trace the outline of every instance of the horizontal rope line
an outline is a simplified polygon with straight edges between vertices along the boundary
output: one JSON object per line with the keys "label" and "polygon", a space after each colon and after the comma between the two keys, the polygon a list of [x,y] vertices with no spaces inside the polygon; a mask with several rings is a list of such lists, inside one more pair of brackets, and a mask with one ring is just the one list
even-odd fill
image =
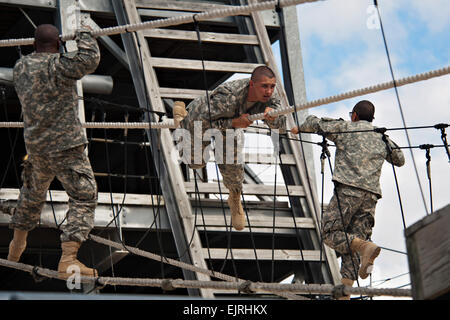
{"label": "horizontal rope line", "polygon": [[[284,7],[306,3],[316,2],[321,0],[279,0],[274,1],[268,1],[242,6],[231,6],[228,8],[210,10],[194,14],[187,15],[154,20],[136,24],[130,24],[93,30],[92,35],[97,37],[101,36],[118,34],[143,30],[146,29],[158,28],[172,26],[194,22],[194,16],[197,21],[247,14],[253,12],[274,9],[279,5],[280,7]],[[4,47],[24,45],[30,45],[34,43],[34,38],[23,38],[21,39],[14,39],[0,40],[0,47]],[[75,33],[69,33],[71,34],[61,35],[61,39],[64,41],[75,39]]]}
{"label": "horizontal rope line", "polygon": [[[442,76],[450,73],[450,66],[422,73],[392,81],[387,82],[359,89],[328,97],[315,100],[302,104],[291,106],[282,107],[267,113],[271,116],[277,116],[315,107],[340,101],[359,96],[377,92],[401,86]],[[264,119],[264,113],[259,113],[257,114],[251,115],[247,118],[251,121],[260,120]]]}
{"label": "horizontal rope line", "polygon": [[[342,294],[348,295],[353,294],[375,296],[381,295],[385,296],[406,297],[411,297],[411,289],[383,288],[378,289],[358,287],[353,288],[345,286],[337,286],[325,284],[291,284],[275,283],[253,282],[249,281],[241,282],[203,281],[196,280],[135,278],[107,277],[94,277],[80,276],[79,280],[84,283],[89,282],[94,282],[98,284],[105,285],[139,286],[154,287],[161,287],[166,289],[187,288],[198,288],[230,290],[237,290],[249,293],[264,292],[285,292],[303,294],[334,294],[337,288],[341,289]],[[57,271],[16,262],[0,259],[0,265],[24,271],[33,274],[50,278],[59,279]]]}
{"label": "horizontal rope line", "polygon": [[[170,258],[164,257],[163,258],[159,255],[136,248],[128,246],[124,246],[123,244],[112,241],[92,234],[90,234],[89,237],[93,241],[122,250],[125,249],[134,254],[154,260],[159,262],[163,262],[171,265],[195,272],[206,274],[206,275],[230,282],[238,282],[242,283],[246,281],[246,280],[241,279],[234,277],[215,271],[213,272],[209,270],[198,267],[179,261]],[[279,295],[289,299],[293,299],[296,300],[301,298],[288,294],[284,294],[280,293]]]}
{"label": "horizontal rope line", "polygon": [[[167,128],[172,129],[177,128],[173,119],[169,119],[162,122],[151,122],[150,124],[147,122],[88,122],[82,123],[82,128],[99,129],[158,129],[162,129]],[[0,122],[0,128],[23,128],[24,126],[23,122]]]}

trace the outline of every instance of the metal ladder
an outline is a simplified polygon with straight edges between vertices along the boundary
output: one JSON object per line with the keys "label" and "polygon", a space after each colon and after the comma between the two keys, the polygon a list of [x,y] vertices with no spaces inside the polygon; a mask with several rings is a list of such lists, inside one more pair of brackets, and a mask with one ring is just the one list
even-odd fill
{"label": "metal ladder", "polygon": [[[199,181],[198,186],[202,205],[205,211],[205,225],[199,218],[194,222],[194,197],[196,193],[191,171],[171,161],[174,151],[171,133],[165,129],[157,133],[147,129],[148,140],[152,143],[153,157],[161,156],[164,161],[158,173],[168,216],[178,253],[189,252],[179,260],[207,269],[209,265],[207,260],[222,261],[232,253],[234,260],[244,266],[255,258],[266,264],[274,260],[279,268],[285,270],[280,273],[295,274],[296,281],[305,281],[311,283],[337,283],[339,278],[335,252],[324,246],[321,252],[320,229],[320,206],[314,185],[309,187],[312,177],[308,175],[299,142],[281,140],[282,153],[278,162],[287,186],[276,185],[276,197],[289,197],[290,202],[273,201],[274,185],[263,185],[247,164],[243,194],[256,196],[257,200],[247,201],[245,206],[249,213],[249,223],[255,235],[263,242],[274,233],[286,237],[285,241],[300,241],[302,248],[270,248],[233,247],[233,241],[231,248],[224,246],[226,235],[230,232],[232,237],[238,241],[248,233],[248,227],[242,232],[230,231],[229,209],[225,201],[228,229],[225,225],[220,202],[209,197],[220,192],[217,182],[208,182],[205,171],[205,182]],[[140,106],[144,109],[148,104],[153,111],[169,112],[172,100],[183,100],[187,102],[205,93],[204,89],[185,88],[182,80],[178,87],[161,86],[158,76],[168,69],[177,72],[202,72],[202,62],[197,59],[179,57],[183,49],[175,50],[177,57],[155,57],[150,51],[149,40],[166,39],[197,45],[197,32],[179,28],[153,29],[122,35],[124,45]],[[200,31],[202,42],[210,45],[225,44],[244,47],[246,58],[254,61],[249,62],[223,61],[223,54],[220,61],[205,60],[205,72],[225,74],[224,79],[234,73],[251,73],[256,66],[266,64],[277,73],[277,90],[283,105],[289,105],[276,64],[267,30],[260,11],[246,16],[234,17],[238,33]],[[178,14],[190,14],[226,6],[221,4],[204,1],[200,2],[177,1],[111,0],[119,24],[142,22],[141,10],[163,10],[168,16]],[[210,298],[222,293],[209,289],[190,289],[189,294]],[[185,279],[210,280],[206,275],[183,270]],[[204,247],[205,231],[217,238],[215,247]],[[248,155],[248,163],[273,163],[273,159],[255,161]],[[244,279],[254,273],[253,269],[240,273]],[[288,129],[294,125],[293,117],[288,115]],[[234,5],[245,4],[240,1],[229,1]],[[228,191],[222,183],[221,190],[225,195]],[[217,80],[208,90],[222,83]],[[299,268],[298,263],[306,263],[307,267]],[[271,217],[275,204],[276,218]]]}

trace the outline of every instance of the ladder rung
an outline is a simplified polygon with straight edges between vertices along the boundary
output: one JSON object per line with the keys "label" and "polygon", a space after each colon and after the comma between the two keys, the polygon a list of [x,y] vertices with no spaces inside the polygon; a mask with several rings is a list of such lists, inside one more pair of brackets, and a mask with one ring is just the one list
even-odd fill
{"label": "ladder rung", "polygon": [[[228,44],[251,45],[258,45],[259,43],[257,37],[254,35],[230,34],[222,33],[204,32],[200,32],[201,42],[223,43]],[[144,29],[143,33],[145,37],[153,38],[166,39],[179,40],[194,41],[198,41],[198,37],[195,31],[174,30],[168,29]]]}
{"label": "ladder rung", "polygon": [[[274,185],[252,184],[243,184],[243,195],[274,195]],[[217,194],[221,192],[219,192],[219,187],[217,182],[207,183],[201,182],[197,182],[199,193],[213,193]],[[305,196],[305,192],[302,186],[289,185],[288,188],[290,196]],[[282,185],[277,185],[276,190],[276,196],[287,196],[286,186]],[[194,182],[185,182],[186,193],[195,193],[196,191]],[[223,183],[220,183],[220,189],[223,194],[228,194],[229,190],[225,187]]]}
{"label": "ladder rung", "polygon": [[[111,195],[114,204],[121,204],[123,200],[124,204],[131,205],[140,205],[144,206],[155,205],[155,206],[159,203],[160,207],[165,205],[163,196],[158,196],[154,195],[152,196],[145,194],[137,194],[127,193],[124,201],[124,193],[116,193],[98,192],[98,201],[96,201],[100,204],[111,204]],[[2,188],[0,191],[0,198],[10,200],[17,200],[21,190],[17,189]],[[67,202],[69,199],[67,194],[65,191],[55,190],[51,190],[52,200],[54,202]],[[50,200],[50,196],[48,192],[46,200],[48,203]]]}
{"label": "ladder rung", "polygon": [[[273,260],[292,261],[320,261],[320,257],[322,256],[322,261],[324,261],[324,254],[320,255],[320,250],[302,250],[302,255],[299,250],[295,250],[275,249],[273,253],[274,255]],[[272,249],[256,249],[256,257],[254,249],[239,249],[231,248],[234,260],[255,260],[256,258],[259,260],[272,260]],[[203,248],[203,254],[206,260],[211,256],[211,259],[217,260],[221,260],[226,258],[231,259],[230,249],[224,248],[210,248],[208,252],[208,248]]]}
{"label": "ladder rung", "polygon": [[[297,228],[310,229],[314,229],[315,227],[314,222],[312,218],[296,217],[295,220],[295,225],[292,217],[279,217],[275,216],[275,228],[280,228],[293,229],[296,225]],[[273,228],[273,217],[267,216],[256,216],[249,213],[250,226],[253,228]],[[207,230],[210,230],[210,227],[218,227],[225,228],[224,217],[219,215],[209,216],[211,215],[205,215],[204,217]],[[203,226],[203,220],[201,217],[197,217],[197,226]],[[228,213],[227,217],[227,226],[230,226],[231,218]],[[259,232],[259,230],[255,230],[255,232]],[[228,212],[228,209],[225,210]]]}
{"label": "ladder rung", "polygon": [[[199,70],[203,70],[202,62],[201,60],[179,59],[164,58],[156,57],[152,57],[150,60],[150,64],[154,67],[159,68],[176,69]],[[232,62],[208,61],[204,61],[206,71],[234,72],[235,73],[247,73],[251,74],[256,67],[260,65],[259,64]]]}
{"label": "ladder rung", "polygon": [[[244,153],[244,161],[245,163],[256,164],[280,164],[280,159],[275,158],[272,154],[256,153]],[[291,154],[282,154],[281,157],[281,161],[283,165],[295,165],[295,159],[293,155]],[[215,162],[214,157],[211,157],[208,162]]]}
{"label": "ladder rung", "polygon": [[187,99],[194,99],[201,96],[206,95],[206,91],[204,90],[188,89],[168,88],[164,87],[160,87],[160,96],[163,98]]}
{"label": "ladder rung", "polygon": [[233,6],[220,4],[211,3],[187,1],[174,1],[166,0],[162,1],[154,0],[150,1],[146,0],[137,0],[135,1],[137,9],[138,8],[158,9],[165,10],[183,11],[194,12],[200,12],[209,10],[222,9],[227,9]]}

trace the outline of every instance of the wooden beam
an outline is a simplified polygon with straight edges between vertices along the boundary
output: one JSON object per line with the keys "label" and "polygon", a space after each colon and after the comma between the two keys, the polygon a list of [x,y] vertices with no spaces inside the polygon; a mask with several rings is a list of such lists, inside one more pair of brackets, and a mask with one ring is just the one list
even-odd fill
{"label": "wooden beam", "polygon": [[205,90],[189,89],[168,88],[164,87],[160,87],[160,91],[161,97],[165,98],[182,99],[195,99],[206,94]]}
{"label": "wooden beam", "polygon": [[[200,32],[201,42],[222,43],[228,44],[251,45],[258,45],[259,43],[257,37],[254,35],[230,34],[222,33],[204,32]],[[170,29],[144,29],[143,33],[145,37],[153,38],[166,39],[177,40],[194,41],[198,41],[198,37],[196,32],[194,31],[174,30]]]}
{"label": "wooden beam", "polygon": [[222,9],[230,8],[231,6],[227,5],[194,1],[162,1],[154,0],[150,1],[146,0],[136,0],[136,8],[159,9],[166,10],[181,11],[200,12],[209,10]]}
{"label": "wooden beam", "polygon": [[[243,195],[274,195],[274,186],[269,185],[255,184],[243,184]],[[198,182],[197,185],[200,193],[212,193],[219,194],[219,187],[217,182],[206,183],[202,182]],[[303,186],[297,186],[290,185],[288,188],[290,196],[305,196],[305,192]],[[286,186],[282,185],[276,185],[276,196],[287,196]],[[196,191],[194,182],[185,182],[185,186],[186,192],[191,193],[195,193]],[[228,194],[229,191],[222,182],[220,185],[220,191],[224,194]]]}
{"label": "wooden beam", "polygon": [[[203,70],[202,61],[200,60],[182,59],[178,59],[155,57],[151,57],[150,62],[154,68],[179,69],[188,70]],[[261,64],[246,63],[232,62],[208,61],[204,61],[206,71],[234,72],[235,73],[247,73],[251,74],[256,67]]]}
{"label": "wooden beam", "polygon": [[[273,253],[274,255],[273,260],[292,261],[320,261],[322,255],[322,262],[325,255],[321,254],[319,250],[302,250],[302,252],[299,250],[295,250],[275,249]],[[272,260],[272,249],[256,249],[256,257],[254,249],[236,249],[232,248],[233,258],[235,260],[255,260],[257,256],[258,260]],[[211,256],[211,259],[217,260],[221,260],[226,258],[230,260],[230,251],[226,248],[214,248],[210,249],[204,248],[203,251],[204,256],[207,257]]]}
{"label": "wooden beam", "polygon": [[[276,159],[272,154],[252,153],[244,153],[244,161],[245,163],[256,164],[271,164],[275,165],[276,164],[280,165],[280,158]],[[281,162],[285,165],[295,165],[296,163],[293,155],[291,154],[281,154]],[[215,162],[214,157],[211,157],[208,162]]]}
{"label": "wooden beam", "polygon": [[[123,193],[110,193],[98,192],[98,204],[111,204],[111,196],[114,204],[121,204],[123,200],[125,205],[136,205],[147,206],[156,205],[164,206],[165,202],[163,196],[139,194],[133,194],[129,193],[125,194],[125,200]],[[17,200],[21,190],[17,189],[2,188],[0,191],[0,198],[8,200]],[[51,194],[51,198],[53,202],[67,202],[69,198],[66,192],[59,190],[50,190]],[[48,192],[46,200],[48,203],[50,200],[50,194]]]}

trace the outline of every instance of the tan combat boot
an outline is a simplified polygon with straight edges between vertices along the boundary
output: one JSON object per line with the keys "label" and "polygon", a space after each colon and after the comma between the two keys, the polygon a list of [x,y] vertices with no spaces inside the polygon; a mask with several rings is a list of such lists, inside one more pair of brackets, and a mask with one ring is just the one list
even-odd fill
{"label": "tan combat boot", "polygon": [[374,260],[376,259],[382,249],[372,242],[362,240],[356,237],[352,242],[350,246],[351,251],[359,253],[361,261],[361,267],[360,265],[359,275],[362,279],[366,279],[371,272],[372,274]]}
{"label": "tan combat boot", "polygon": [[78,267],[80,270],[80,276],[86,276],[97,277],[98,275],[97,270],[87,267],[79,261],[77,259],[77,254],[81,244],[80,242],[71,241],[67,242],[61,242],[62,251],[62,255],[60,259],[58,267],[59,277],[63,279],[66,279],[72,275],[72,272],[67,272],[69,267],[74,266]]}
{"label": "tan combat boot", "polygon": [[27,245],[27,239],[28,231],[18,230],[20,229],[14,229],[14,236],[12,240],[9,245],[9,253],[7,258],[9,261],[18,262]]}
{"label": "tan combat boot", "polygon": [[[347,278],[342,278],[341,281],[342,284],[346,286],[352,287],[354,282],[355,281]],[[350,295],[345,295],[341,297],[336,300],[350,300]]]}
{"label": "tan combat boot", "polygon": [[241,194],[238,192],[230,191],[228,202],[230,208],[231,214],[231,222],[233,226],[236,230],[240,230],[244,229],[245,225],[245,216],[240,199]]}
{"label": "tan combat boot", "polygon": [[176,126],[187,116],[187,112],[185,107],[185,103],[181,101],[175,101],[173,108],[173,118]]}

